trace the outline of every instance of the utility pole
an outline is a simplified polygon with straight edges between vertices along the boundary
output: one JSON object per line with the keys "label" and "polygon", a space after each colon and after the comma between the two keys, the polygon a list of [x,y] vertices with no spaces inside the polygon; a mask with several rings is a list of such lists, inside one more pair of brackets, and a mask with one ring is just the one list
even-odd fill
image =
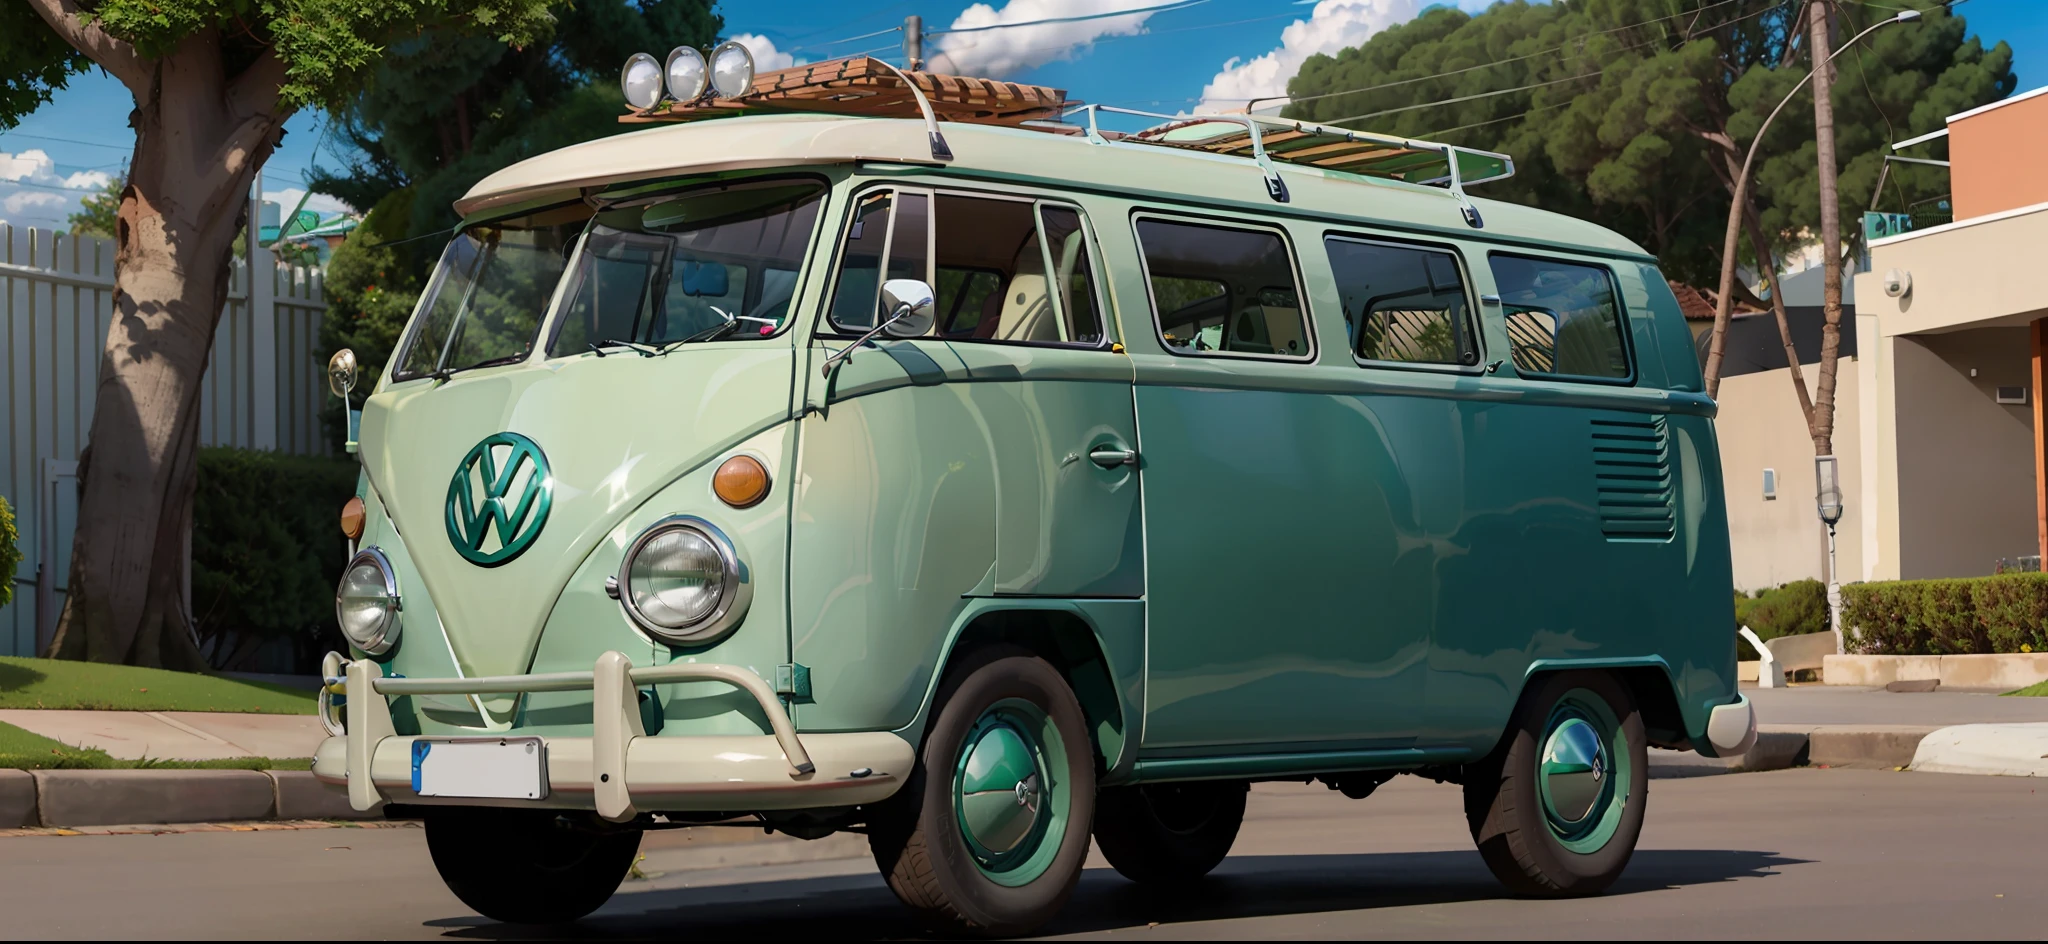
{"label": "utility pole", "polygon": [[1842,309],[1842,271],[1841,234],[1837,178],[1838,173],[1831,92],[1833,71],[1830,59],[1831,4],[1824,0],[1817,0],[1809,6],[1818,168],[1818,181],[1824,277],[1824,318],[1819,378],[1811,433],[1818,455],[1832,455],[1836,384],[1834,376],[1838,363]]}
{"label": "utility pole", "polygon": [[921,71],[924,67],[922,46],[923,40],[922,17],[917,15],[911,15],[906,17],[903,29],[907,71]]}

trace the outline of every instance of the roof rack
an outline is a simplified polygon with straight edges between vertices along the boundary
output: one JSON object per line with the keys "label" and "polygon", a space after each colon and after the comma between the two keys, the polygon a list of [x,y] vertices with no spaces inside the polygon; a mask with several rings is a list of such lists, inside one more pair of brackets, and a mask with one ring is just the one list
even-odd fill
{"label": "roof rack", "polygon": [[[1281,203],[1290,199],[1275,163],[1280,162],[1444,188],[1457,198],[1465,221],[1476,229],[1484,224],[1463,189],[1514,175],[1514,159],[1504,154],[1252,114],[1172,115],[1069,101],[1063,89],[919,71],[908,73],[872,56],[856,56],[756,74],[747,93],[733,98],[709,97],[688,103],[666,102],[621,116],[628,123],[692,121],[753,112],[816,112],[879,117],[923,117],[936,161],[953,159],[937,120],[1016,127],[1084,136],[1094,144],[1122,143],[1169,147],[1251,159],[1263,170],[1268,196]],[[1106,113],[1157,119],[1163,123],[1132,134],[1101,130],[1097,117]],[[1086,115],[1084,125],[1067,121],[1076,114]]]}

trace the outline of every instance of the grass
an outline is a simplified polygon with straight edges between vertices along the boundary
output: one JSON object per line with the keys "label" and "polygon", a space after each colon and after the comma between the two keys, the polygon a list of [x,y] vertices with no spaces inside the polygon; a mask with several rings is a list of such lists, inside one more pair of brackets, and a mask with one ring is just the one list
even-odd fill
{"label": "grass", "polygon": [[310,758],[281,759],[253,757],[207,760],[116,759],[97,749],[74,747],[0,721],[0,769],[191,769],[310,770]]}
{"label": "grass", "polygon": [[209,675],[107,664],[30,658],[0,657],[0,708],[159,711],[201,711],[274,714],[315,714],[315,693],[272,684]]}
{"label": "grass", "polygon": [[2010,696],[2031,696],[2048,697],[2048,679],[2033,685],[2003,694]]}

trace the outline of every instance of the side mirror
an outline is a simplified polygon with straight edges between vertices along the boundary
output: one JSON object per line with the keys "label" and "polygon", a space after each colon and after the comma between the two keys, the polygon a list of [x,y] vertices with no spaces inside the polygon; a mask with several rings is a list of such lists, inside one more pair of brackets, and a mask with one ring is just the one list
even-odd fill
{"label": "side mirror", "polygon": [[358,380],[358,363],[351,349],[343,348],[331,357],[327,367],[328,383],[331,392],[337,397],[346,400]]}
{"label": "side mirror", "polygon": [[884,283],[881,290],[882,308],[886,312],[883,330],[890,336],[896,338],[920,337],[930,333],[935,317],[935,294],[930,286],[921,281],[912,279],[891,279]]}
{"label": "side mirror", "polygon": [[347,453],[353,454],[357,452],[361,417],[361,411],[354,408],[349,399],[349,394],[357,384],[359,372],[357,360],[351,349],[343,348],[331,357],[327,367],[328,383],[331,392],[343,401],[347,425],[344,448]]}

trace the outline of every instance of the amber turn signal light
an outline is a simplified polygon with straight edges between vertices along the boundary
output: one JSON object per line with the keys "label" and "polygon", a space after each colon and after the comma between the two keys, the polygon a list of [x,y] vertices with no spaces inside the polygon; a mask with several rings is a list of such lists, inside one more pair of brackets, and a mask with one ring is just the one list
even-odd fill
{"label": "amber turn signal light", "polygon": [[713,490],[722,501],[735,508],[747,508],[759,503],[768,493],[770,484],[767,471],[760,461],[748,455],[736,455],[723,462],[714,475]]}
{"label": "amber turn signal light", "polygon": [[360,497],[351,497],[344,505],[340,514],[340,526],[345,537],[352,541],[359,540],[364,532],[366,523],[366,512],[364,503]]}

